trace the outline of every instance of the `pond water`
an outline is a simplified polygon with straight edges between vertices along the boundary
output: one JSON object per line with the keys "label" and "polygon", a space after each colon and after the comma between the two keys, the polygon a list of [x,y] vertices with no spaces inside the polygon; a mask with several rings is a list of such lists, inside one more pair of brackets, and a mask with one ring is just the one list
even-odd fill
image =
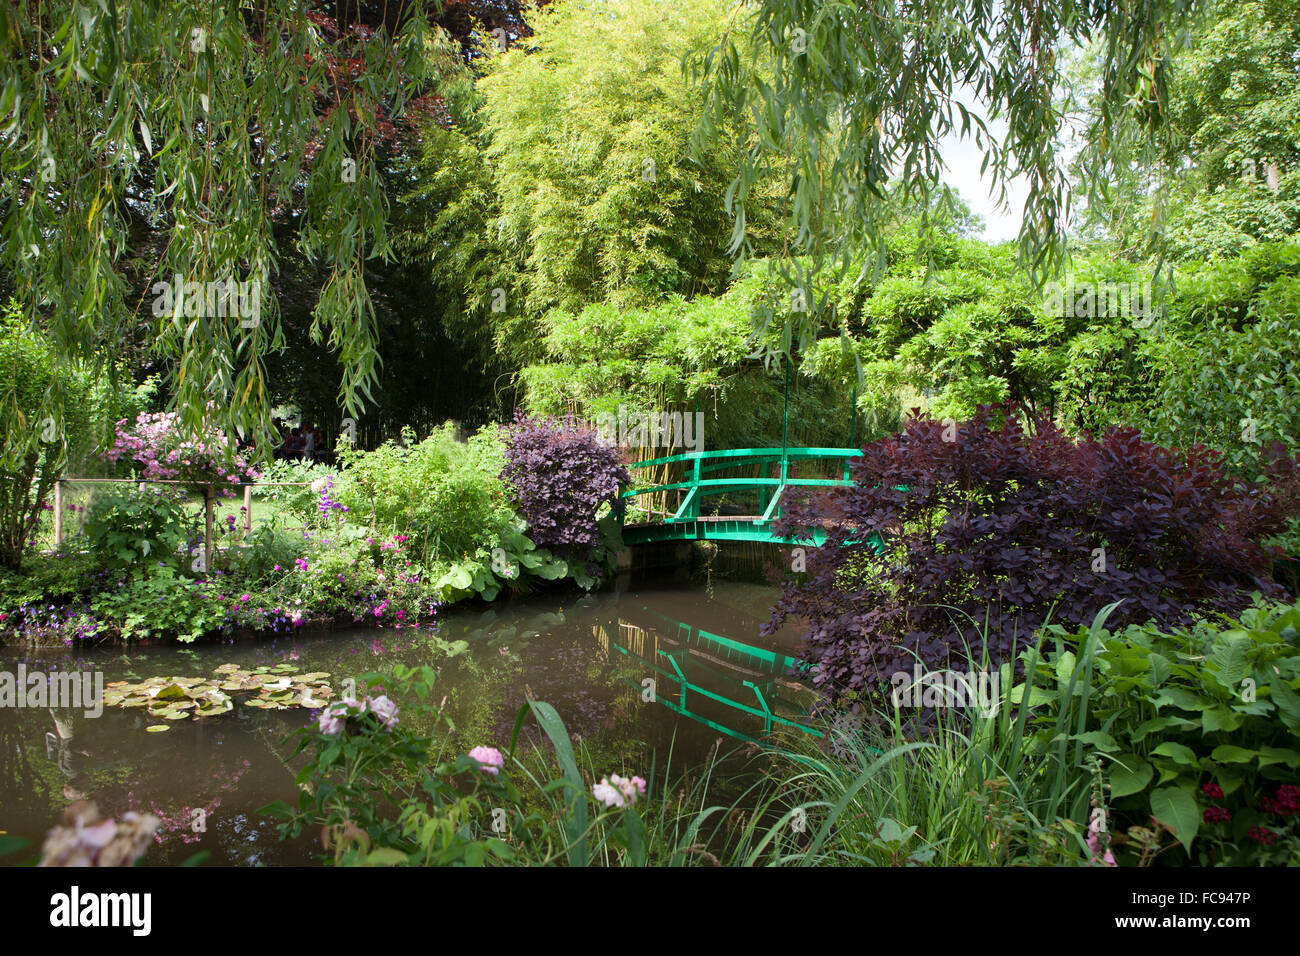
{"label": "pond water", "polygon": [[[802,724],[813,697],[791,670],[800,637],[788,627],[765,639],[758,634],[777,593],[768,586],[724,581],[705,589],[653,586],[566,599],[519,600],[482,612],[450,612],[431,629],[354,629],[270,640],[136,647],[131,650],[0,649],[0,671],[101,671],[106,682],[165,676],[207,678],[223,663],[250,668],[288,663],[301,672],[328,672],[336,690],[345,678],[403,663],[438,667],[436,692],[456,726],[456,746],[506,746],[519,708],[528,693],[555,706],[571,734],[581,739],[600,773],[680,774],[701,763],[720,740],[725,754],[779,725]],[[293,772],[281,758],[292,751],[289,735],[313,719],[307,709],[265,710],[244,706],[236,693],[234,710],[219,716],[170,722],[167,733],[145,733],[145,726],[160,723],[139,710],[106,707],[100,717],[88,718],[80,711],[0,707],[0,831],[39,843],[71,799],[92,798],[107,816],[131,810],[152,812],[164,820],[159,842],[145,858],[146,865],[175,864],[206,850],[213,865],[308,865],[317,862],[316,835],[284,843],[260,808],[275,800],[296,801]],[[448,660],[438,642],[467,641],[468,651]],[[204,810],[206,833],[192,833],[193,809]]]}

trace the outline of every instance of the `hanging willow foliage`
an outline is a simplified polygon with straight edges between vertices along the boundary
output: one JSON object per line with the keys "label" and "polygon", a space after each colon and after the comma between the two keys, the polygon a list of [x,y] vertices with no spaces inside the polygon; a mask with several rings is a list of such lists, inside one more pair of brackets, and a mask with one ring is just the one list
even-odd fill
{"label": "hanging willow foliage", "polygon": [[[29,321],[43,325],[62,359],[112,369],[105,359],[127,331],[146,325],[158,355],[169,361],[176,405],[189,429],[212,424],[264,442],[270,427],[263,358],[284,340],[272,280],[280,260],[291,253],[323,267],[328,275],[313,316],[313,338],[327,341],[342,359],[341,403],[354,416],[376,380],[376,320],[364,276],[366,260],[390,256],[380,145],[414,99],[426,92],[448,49],[429,26],[424,0],[395,0],[374,25],[336,19],[351,5],[282,0],[20,0],[0,5],[0,223],[0,267],[8,271]],[[247,293],[236,316],[210,290],[231,280]],[[177,284],[170,297],[159,299],[160,282]]]}
{"label": "hanging willow foliage", "polygon": [[[1089,196],[1101,195],[1115,170],[1154,157],[1164,134],[1171,58],[1205,0],[758,0],[743,7],[727,37],[688,67],[706,86],[707,108],[692,141],[697,149],[735,123],[748,137],[738,157],[739,171],[725,198],[734,220],[731,251],[742,258],[747,252],[747,207],[753,186],[763,174],[792,159],[790,235],[794,238],[784,276],[807,307],[765,309],[759,316],[765,328],[781,310],[791,314],[784,333],[786,351],[796,338],[805,344],[829,318],[826,302],[812,296],[813,275],[830,261],[845,269],[853,255],[870,248],[883,269],[885,227],[889,224],[885,187],[897,178],[922,211],[922,252],[934,239],[934,210],[950,196],[941,183],[940,139],[954,131],[974,139],[996,198],[1005,203],[1011,179],[1023,175],[1028,187],[1020,236],[1021,261],[1039,283],[1062,266],[1070,190],[1058,140],[1063,117],[1058,53],[1066,46],[1100,39],[1105,57],[1101,94],[1082,159],[1089,178]],[[993,136],[985,119],[967,107],[973,102],[985,104],[989,119],[1005,122],[1005,134]]]}

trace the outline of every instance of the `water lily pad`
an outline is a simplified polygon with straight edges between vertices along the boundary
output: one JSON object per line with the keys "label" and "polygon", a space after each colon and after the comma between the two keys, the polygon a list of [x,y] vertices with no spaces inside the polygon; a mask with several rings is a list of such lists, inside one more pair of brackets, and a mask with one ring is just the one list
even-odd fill
{"label": "water lily pad", "polygon": [[241,669],[238,664],[231,663],[227,663],[219,666],[214,669],[214,673],[231,673],[240,671]]}
{"label": "water lily pad", "polygon": [[169,731],[170,727],[165,724],[158,724],[154,725],[151,725],[145,728],[147,732],[153,733]]}
{"label": "water lily pad", "polygon": [[233,702],[228,697],[223,701],[200,701],[194,712],[196,717],[202,717],[213,716],[225,713],[233,709]]}
{"label": "water lily pad", "polygon": [[299,680],[304,683],[317,683],[327,679],[331,676],[329,672],[311,672],[300,676]]}
{"label": "water lily pad", "polygon": [[162,715],[165,720],[180,720],[187,719],[190,715],[186,712],[182,710],[170,710]]}
{"label": "water lily pad", "polygon": [[171,682],[157,689],[153,695],[156,700],[169,700],[184,699],[187,695],[185,689],[179,684],[175,682]]}

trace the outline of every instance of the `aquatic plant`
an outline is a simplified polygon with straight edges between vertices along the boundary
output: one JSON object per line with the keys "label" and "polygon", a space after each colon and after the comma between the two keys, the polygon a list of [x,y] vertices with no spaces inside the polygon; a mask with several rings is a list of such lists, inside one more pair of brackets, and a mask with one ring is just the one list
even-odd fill
{"label": "aquatic plant", "polygon": [[[335,693],[327,682],[328,672],[313,672],[300,675],[292,665],[282,663],[245,670],[234,664],[223,664],[215,669],[214,676],[206,679],[187,677],[153,677],[141,682],[115,681],[105,685],[104,705],[126,708],[142,708],[149,716],[170,722],[191,718],[200,719],[222,715],[234,709],[233,694],[251,693],[255,695],[242,702],[243,706],[265,710],[279,710],[296,706],[308,709],[322,708]],[[147,732],[163,732],[169,728],[166,723],[147,726]],[[395,708],[390,715],[395,719]]]}

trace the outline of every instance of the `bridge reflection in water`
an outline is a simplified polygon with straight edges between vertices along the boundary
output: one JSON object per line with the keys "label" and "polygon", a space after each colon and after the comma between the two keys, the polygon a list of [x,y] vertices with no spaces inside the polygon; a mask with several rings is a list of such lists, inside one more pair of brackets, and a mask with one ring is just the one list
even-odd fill
{"label": "bridge reflection in water", "polygon": [[618,654],[645,662],[644,677],[624,679],[637,700],[656,703],[728,736],[763,746],[771,745],[774,732],[789,731],[822,738],[825,730],[815,725],[808,713],[817,696],[803,678],[809,666],[794,657],[673,620],[645,607],[638,611],[592,625],[592,633],[607,660]]}

